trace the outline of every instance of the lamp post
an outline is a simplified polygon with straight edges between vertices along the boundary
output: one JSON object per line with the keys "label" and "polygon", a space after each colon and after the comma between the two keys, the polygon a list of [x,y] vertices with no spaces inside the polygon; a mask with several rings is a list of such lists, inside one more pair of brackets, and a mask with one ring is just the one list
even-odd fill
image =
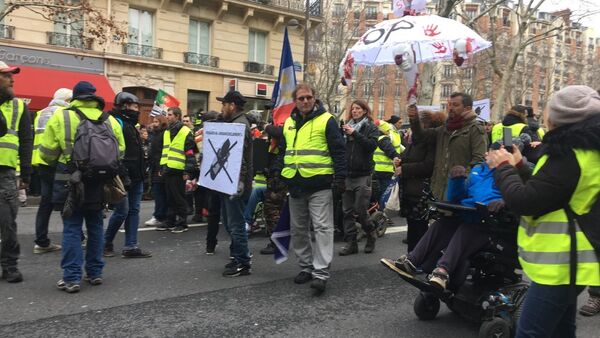
{"label": "lamp post", "polygon": [[305,5],[305,21],[304,25],[300,24],[297,19],[293,19],[289,20],[287,26],[290,27],[304,27],[304,37],[305,43],[304,41],[303,60],[303,82],[306,82],[307,78],[307,74],[308,56],[309,38],[310,18],[310,14],[309,10],[310,4],[310,0],[306,0]]}

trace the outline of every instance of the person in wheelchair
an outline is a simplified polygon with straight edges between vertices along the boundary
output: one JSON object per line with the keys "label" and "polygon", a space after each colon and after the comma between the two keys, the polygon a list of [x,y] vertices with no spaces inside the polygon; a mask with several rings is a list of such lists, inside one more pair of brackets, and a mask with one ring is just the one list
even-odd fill
{"label": "person in wheelchair", "polygon": [[[396,260],[394,264],[397,268],[413,276],[421,271],[432,271],[429,277],[429,282],[434,286],[444,290],[448,287],[450,276],[454,273],[461,263],[480,250],[489,242],[489,234],[485,227],[480,224],[481,220],[480,214],[475,211],[463,211],[450,217],[443,217],[433,223],[412,251]],[[447,192],[448,201],[467,207],[473,208],[478,204],[486,205],[490,211],[497,212],[503,208],[504,204],[501,194],[494,182],[493,171],[484,162],[474,166],[467,178],[467,169],[461,166],[456,166],[451,169]]]}

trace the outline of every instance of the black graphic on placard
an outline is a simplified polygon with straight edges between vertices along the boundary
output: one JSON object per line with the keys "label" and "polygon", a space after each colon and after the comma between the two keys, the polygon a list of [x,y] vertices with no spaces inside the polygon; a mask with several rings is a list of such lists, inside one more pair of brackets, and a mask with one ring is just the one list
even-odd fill
{"label": "black graphic on placard", "polygon": [[215,158],[209,169],[204,176],[206,177],[210,174],[211,179],[214,181],[220,172],[224,171],[231,183],[234,183],[230,175],[227,170],[226,165],[230,156],[230,152],[235,146],[238,142],[237,141],[230,145],[230,141],[228,138],[219,149],[220,150],[216,150],[211,140],[209,139],[209,143],[212,149],[215,154]]}

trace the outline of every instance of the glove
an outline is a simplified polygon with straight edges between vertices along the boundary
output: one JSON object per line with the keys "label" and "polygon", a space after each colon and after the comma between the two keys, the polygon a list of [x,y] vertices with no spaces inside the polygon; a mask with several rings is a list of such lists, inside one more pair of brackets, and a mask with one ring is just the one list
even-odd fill
{"label": "glove", "polygon": [[488,209],[490,212],[497,213],[502,210],[505,206],[505,203],[503,199],[499,199],[491,202],[488,205]]}
{"label": "glove", "polygon": [[454,166],[450,171],[450,178],[454,178],[467,177],[466,168],[462,166]]}
{"label": "glove", "polygon": [[333,183],[333,191],[341,195],[342,194],[344,193],[346,189],[345,184],[345,179],[343,178],[336,178]]}
{"label": "glove", "polygon": [[238,185],[237,192],[229,197],[230,200],[237,199],[235,198],[239,198],[242,196],[244,189],[244,182],[240,180],[238,183]]}

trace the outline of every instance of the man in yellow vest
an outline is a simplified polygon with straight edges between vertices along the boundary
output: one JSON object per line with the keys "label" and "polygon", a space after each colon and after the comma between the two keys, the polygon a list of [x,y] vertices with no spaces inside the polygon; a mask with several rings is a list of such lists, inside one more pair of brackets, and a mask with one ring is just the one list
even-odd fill
{"label": "man in yellow vest", "polygon": [[[6,128],[0,127],[0,168],[0,262],[2,270],[2,278],[11,283],[21,282],[23,278],[17,267],[17,263],[20,252],[20,248],[17,238],[17,226],[16,222],[18,206],[18,189],[25,189],[29,183],[31,173],[32,135],[29,112],[24,102],[14,97],[13,85],[14,83],[13,74],[18,74],[20,70],[18,67],[11,67],[0,61],[0,109]],[[17,187],[16,175],[17,163],[20,163],[20,169],[21,185]],[[2,129],[7,129],[2,136]]]}
{"label": "man in yellow vest", "polygon": [[502,140],[503,134],[503,128],[507,127],[511,129],[512,137],[515,138],[524,133],[528,134],[533,140],[535,136],[535,133],[533,133],[527,123],[527,107],[520,105],[516,105],[511,108],[501,122],[493,126],[491,136],[491,142],[493,143]]}
{"label": "man in yellow vest", "polygon": [[391,184],[394,173],[394,159],[399,158],[404,149],[402,142],[402,138],[400,134],[391,123],[381,120],[377,122],[379,130],[381,134],[378,138],[378,146],[373,155],[373,160],[375,164],[373,176],[377,179],[378,184],[377,195],[376,197],[380,207],[383,211],[384,201],[380,199],[387,187]]}
{"label": "man in yellow vest", "polygon": [[188,231],[187,220],[188,211],[185,195],[185,188],[186,180],[194,178],[191,176],[197,166],[194,154],[194,150],[196,147],[192,131],[182,123],[182,110],[178,107],[171,107],[167,109],[167,118],[168,126],[163,135],[163,149],[160,163],[161,167],[161,175],[164,177],[168,208],[167,217],[167,221],[157,227],[156,231],[164,231],[168,230],[174,233],[182,233]]}
{"label": "man in yellow vest", "polygon": [[[288,186],[290,195],[289,201],[292,247],[298,258],[301,271],[295,278],[294,283],[303,284],[313,279],[311,286],[318,294],[325,291],[327,281],[330,277],[329,268],[333,255],[334,220],[332,182],[335,189],[341,194],[345,191],[344,183],[346,176],[345,142],[335,119],[316,98],[314,89],[307,84],[299,84],[292,94],[296,106],[284,124],[283,137],[277,164],[272,173],[281,172],[281,176]],[[314,226],[315,242],[311,242],[310,228]]]}
{"label": "man in yellow vest", "polygon": [[[73,89],[73,98],[68,108],[60,108],[48,120],[39,148],[39,156],[50,166],[56,166],[52,196],[53,203],[58,209],[63,211],[63,233],[61,266],[63,270],[63,278],[56,283],[58,289],[71,293],[79,292],[84,258],[81,243],[82,226],[85,219],[88,237],[85,258],[86,281],[93,285],[100,285],[103,281],[102,273],[104,264],[102,259],[103,245],[103,230],[104,186],[111,178],[103,178],[87,172],[79,174],[84,168],[71,160],[77,146],[86,144],[76,142],[78,126],[84,118],[90,121],[104,124],[107,131],[112,132],[106,140],[110,140],[119,147],[115,154],[115,161],[121,158],[125,149],[125,144],[120,124],[116,119],[102,112],[105,104],[104,99],[95,95],[96,89],[93,84],[86,81],[79,81]],[[81,205],[70,205],[73,200],[68,198],[70,182],[73,186],[74,181],[80,181],[83,186],[83,196],[75,202]],[[93,148],[88,144],[86,152]],[[111,153],[109,148],[106,153]]]}
{"label": "man in yellow vest", "polygon": [[[495,180],[509,209],[513,212],[523,216],[518,231],[519,260],[523,270],[532,283],[526,294],[515,337],[576,337],[576,321],[577,295],[586,286],[600,286],[600,235],[597,230],[600,205],[600,137],[600,95],[593,89],[586,86],[577,85],[567,87],[555,93],[550,100],[546,120],[549,132],[544,136],[544,153],[532,173],[524,166],[521,153],[514,146],[512,154],[503,149],[488,152],[487,160],[489,165],[496,168]],[[525,183],[520,177],[530,177]]]}
{"label": "man in yellow vest", "polygon": [[48,237],[48,227],[50,218],[53,210],[52,197],[52,192],[55,168],[49,165],[41,159],[39,152],[39,145],[41,144],[44,131],[47,123],[51,116],[60,108],[67,107],[72,97],[72,89],[60,88],[55,92],[52,100],[48,106],[39,112],[34,120],[34,146],[32,158],[32,166],[37,169],[40,177],[41,187],[41,197],[36,215],[35,227],[36,235],[35,244],[33,253],[38,254],[61,250],[61,245],[51,243]]}

